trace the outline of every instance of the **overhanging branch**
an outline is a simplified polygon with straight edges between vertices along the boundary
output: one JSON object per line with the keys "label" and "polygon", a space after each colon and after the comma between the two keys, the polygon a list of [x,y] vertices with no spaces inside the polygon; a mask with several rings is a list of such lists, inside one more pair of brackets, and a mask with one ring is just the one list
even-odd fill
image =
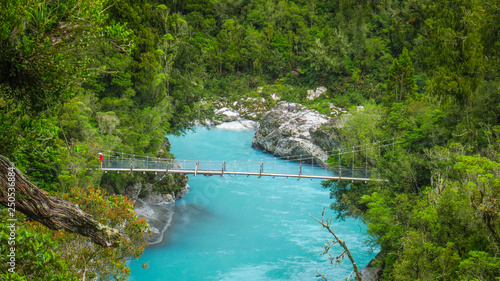
{"label": "overhanging branch", "polygon": [[[335,256],[335,260],[339,263],[341,259],[343,259],[347,253],[347,255],[353,266],[353,270],[355,273],[355,281],[361,281],[361,276],[356,263],[347,246],[345,242],[339,239],[330,226],[331,226],[331,221],[324,218],[325,208],[323,208],[322,219],[320,220],[314,217],[310,213],[309,215],[318,222],[331,233],[334,238],[333,242],[328,242],[325,248],[324,254],[328,253],[332,245],[338,242],[343,249],[344,249],[343,253],[336,257]],[[327,281],[326,277],[318,273],[315,277],[320,277]],[[333,258],[330,258],[331,263],[333,260]]]}
{"label": "overhanging branch", "polygon": [[[121,236],[117,230],[106,226],[93,219],[90,215],[81,210],[76,204],[66,201],[56,197],[45,195],[43,191],[30,182],[8,159],[0,155],[0,204],[9,208],[9,200],[15,202],[15,210],[27,215],[31,219],[39,222],[53,230],[58,230],[63,229],[90,238],[92,242],[104,247],[116,246],[119,242]],[[13,181],[14,189],[9,186]],[[15,195],[15,201],[11,198]]]}

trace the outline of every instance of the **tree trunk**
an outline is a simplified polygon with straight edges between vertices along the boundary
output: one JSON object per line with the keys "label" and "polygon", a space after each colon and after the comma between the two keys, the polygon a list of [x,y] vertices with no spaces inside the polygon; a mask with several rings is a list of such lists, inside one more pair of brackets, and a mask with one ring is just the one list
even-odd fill
{"label": "tree trunk", "polygon": [[81,210],[77,205],[52,196],[47,196],[45,192],[37,187],[32,183],[11,163],[5,157],[0,155],[0,204],[12,208],[12,202],[15,202],[15,210],[27,215],[30,219],[35,220],[53,230],[58,230],[63,229],[89,238],[92,242],[104,247],[116,246],[119,242],[121,236],[117,230],[103,225],[95,220],[88,214]]}

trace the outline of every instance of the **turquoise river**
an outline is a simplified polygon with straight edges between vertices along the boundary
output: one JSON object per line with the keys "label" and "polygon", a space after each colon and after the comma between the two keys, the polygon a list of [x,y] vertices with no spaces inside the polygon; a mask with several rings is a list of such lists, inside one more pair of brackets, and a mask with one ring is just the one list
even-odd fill
{"label": "turquoise river", "polygon": [[[332,280],[345,280],[352,270],[352,264],[346,259],[339,265],[330,263],[327,255],[322,255],[324,241],[330,238],[330,234],[308,215],[321,217],[322,208],[330,206],[329,191],[322,188],[320,180],[292,179],[249,176],[199,176],[190,176],[189,184],[191,188],[175,205],[173,219],[161,243],[148,246],[141,257],[131,262],[131,280],[253,280],[320,280],[315,277],[317,270]],[[250,147],[254,131],[237,131],[217,129],[208,130],[201,127],[183,137],[169,136],[173,151],[178,159],[207,160],[218,160],[265,159],[274,157]],[[333,226],[337,235],[346,242],[360,268],[364,266],[376,255],[364,242],[367,238],[365,225],[359,220],[347,219],[343,221],[334,221]],[[296,164],[278,160],[276,164],[288,168]],[[334,256],[340,254],[341,250],[337,243],[331,251]],[[329,208],[326,213],[327,217],[336,217]],[[147,262],[149,266],[146,270],[141,265]],[[304,173],[311,168],[304,166]]]}

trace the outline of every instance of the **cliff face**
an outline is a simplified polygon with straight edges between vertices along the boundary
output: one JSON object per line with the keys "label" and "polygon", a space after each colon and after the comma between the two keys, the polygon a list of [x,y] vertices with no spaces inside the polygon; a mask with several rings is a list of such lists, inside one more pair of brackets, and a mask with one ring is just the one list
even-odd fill
{"label": "cliff face", "polygon": [[330,119],[314,110],[311,110],[299,104],[282,101],[277,104],[274,108],[263,115],[252,142],[252,147],[256,148],[280,157],[286,156],[309,155],[314,156],[314,164],[321,166],[327,166],[324,162],[328,157],[328,153],[337,146],[338,143],[332,129],[331,131],[325,128],[340,127],[336,119]]}
{"label": "cliff face", "polygon": [[[175,201],[183,196],[189,188],[188,181],[188,176],[179,174],[167,174],[161,173],[155,174],[150,173],[129,179],[124,189],[123,194],[132,199],[134,203],[134,208],[136,213],[139,218],[145,218],[151,230],[151,236],[144,238],[145,242],[152,244],[161,242],[165,231],[171,223],[174,212]],[[167,137],[159,148],[159,157],[167,157],[167,153],[170,149],[170,144]]]}
{"label": "cliff face", "polygon": [[[151,236],[145,238],[145,242],[152,244],[162,242],[163,234],[171,223],[174,212],[175,201],[184,196],[190,186],[187,183],[189,178],[185,175],[174,174],[164,175],[159,174],[154,176],[154,180],[146,183],[138,182],[131,186],[127,190],[134,202],[135,211],[139,219],[145,217],[151,231]],[[142,198],[138,198],[140,193],[146,194]],[[157,186],[161,183],[160,189],[152,187]]]}

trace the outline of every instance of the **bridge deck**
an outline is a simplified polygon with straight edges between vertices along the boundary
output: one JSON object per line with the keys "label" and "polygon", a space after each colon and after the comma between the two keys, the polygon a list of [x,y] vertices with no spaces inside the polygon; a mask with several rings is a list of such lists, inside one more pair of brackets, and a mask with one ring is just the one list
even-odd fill
{"label": "bridge deck", "polygon": [[207,176],[217,175],[221,176],[226,175],[236,175],[257,176],[260,178],[261,176],[276,177],[283,177],[288,178],[288,177],[300,179],[301,178],[331,180],[363,181],[385,181],[382,179],[362,178],[356,177],[329,176],[325,175],[318,175],[296,174],[279,173],[259,172],[226,171],[220,170],[207,170],[185,169],[169,169],[168,171],[165,169],[159,169],[137,168],[129,169],[131,168],[102,168],[102,170],[106,172],[110,171],[125,172],[155,172],[177,174],[191,174],[195,176],[199,174]]}

